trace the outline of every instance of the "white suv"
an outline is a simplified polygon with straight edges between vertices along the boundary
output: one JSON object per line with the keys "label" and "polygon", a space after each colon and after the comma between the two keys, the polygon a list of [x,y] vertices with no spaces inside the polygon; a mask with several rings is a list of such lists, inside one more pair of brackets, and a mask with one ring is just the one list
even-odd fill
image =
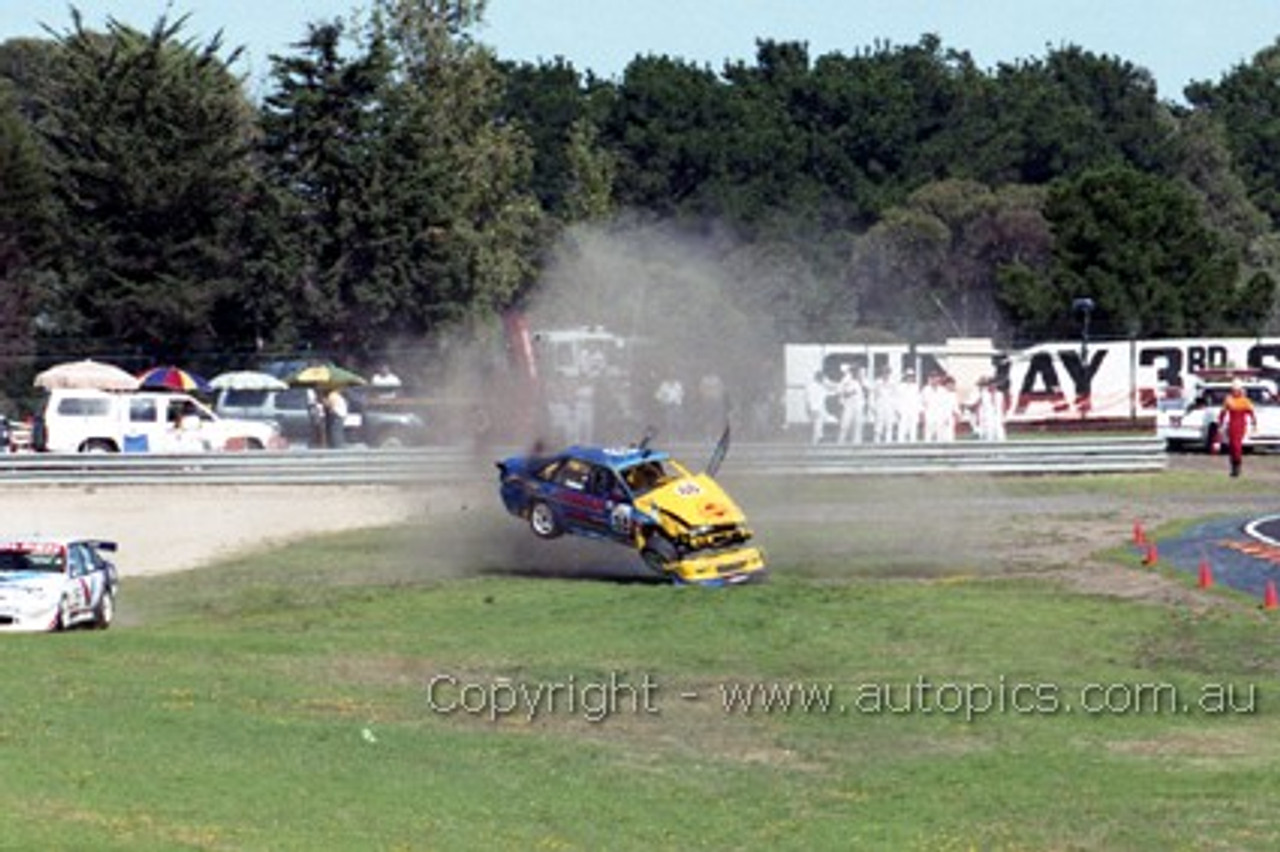
{"label": "white suv", "polygon": [[183,393],[153,392],[120,393],[91,390],[54,389],[50,392],[37,423],[35,449],[56,452],[186,452],[233,449],[280,449],[285,445],[275,424],[221,418],[195,398]]}

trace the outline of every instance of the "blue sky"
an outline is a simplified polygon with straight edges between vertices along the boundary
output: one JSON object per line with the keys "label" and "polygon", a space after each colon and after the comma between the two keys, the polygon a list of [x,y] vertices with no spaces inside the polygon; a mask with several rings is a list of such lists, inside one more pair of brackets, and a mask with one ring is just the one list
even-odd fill
{"label": "blue sky", "polygon": [[[914,44],[923,33],[938,33],[946,47],[968,50],[982,69],[1021,59],[1043,57],[1049,48],[1075,44],[1097,53],[1115,55],[1152,71],[1163,99],[1180,100],[1183,86],[1190,80],[1216,80],[1280,37],[1280,2],[1273,0],[794,0],[489,0],[486,25],[475,34],[504,58],[533,61],[562,56],[579,68],[607,78],[618,75],[635,54],[664,54],[717,67],[725,60],[753,61],[756,37],[808,41],[811,56],[837,51],[848,54],[883,41],[896,45]],[[91,26],[100,27],[109,15],[145,30],[171,5],[173,14],[190,14],[187,35],[202,38],[222,28],[227,42],[248,49],[240,69],[259,81],[266,74],[268,54],[283,52],[305,33],[306,22],[348,15],[366,3],[355,0],[73,0]],[[44,0],[0,0],[0,38],[42,34],[42,21],[61,31],[70,25],[69,4]]]}

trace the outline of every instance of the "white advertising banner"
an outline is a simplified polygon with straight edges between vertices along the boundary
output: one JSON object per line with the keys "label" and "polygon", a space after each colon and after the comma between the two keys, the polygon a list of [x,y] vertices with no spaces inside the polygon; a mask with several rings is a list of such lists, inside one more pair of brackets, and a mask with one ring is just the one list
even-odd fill
{"label": "white advertising banner", "polygon": [[974,396],[980,378],[994,378],[1009,395],[1009,422],[1038,422],[1073,419],[1138,419],[1154,417],[1158,400],[1167,395],[1193,392],[1197,370],[1247,368],[1280,375],[1280,338],[1180,338],[1098,342],[1066,341],[1046,343],[1015,351],[996,351],[986,339],[952,339],[941,345],[873,344],[789,344],[784,347],[786,383],[786,421],[789,426],[809,422],[805,390],[816,372],[835,385],[846,362],[860,368],[868,381],[887,372],[896,379],[911,369],[920,382],[936,371],[954,378],[962,401]]}

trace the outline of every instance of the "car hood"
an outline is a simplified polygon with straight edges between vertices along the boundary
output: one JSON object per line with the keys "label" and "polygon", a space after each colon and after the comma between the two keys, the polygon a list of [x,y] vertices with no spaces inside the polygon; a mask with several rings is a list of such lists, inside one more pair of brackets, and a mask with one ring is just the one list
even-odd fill
{"label": "car hood", "polygon": [[646,494],[636,502],[643,509],[676,521],[689,529],[711,526],[740,525],[745,523],[745,516],[739,507],[710,476],[700,473],[671,481]]}
{"label": "car hood", "polygon": [[0,573],[0,600],[14,593],[37,594],[48,596],[56,595],[61,587],[62,575],[53,573],[20,571]]}

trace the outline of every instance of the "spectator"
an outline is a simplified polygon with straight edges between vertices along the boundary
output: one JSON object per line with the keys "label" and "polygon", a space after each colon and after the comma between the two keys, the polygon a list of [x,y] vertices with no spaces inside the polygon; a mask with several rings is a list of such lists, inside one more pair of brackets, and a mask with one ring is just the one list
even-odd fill
{"label": "spectator", "polygon": [[703,428],[718,429],[723,421],[728,415],[727,399],[724,383],[718,374],[708,373],[701,378],[699,384],[700,407],[702,412],[701,416],[704,424]]}
{"label": "spectator", "polygon": [[914,370],[907,368],[894,393],[895,427],[894,440],[901,442],[912,443],[919,440],[922,409],[921,391],[917,383]]}
{"label": "spectator", "polygon": [[975,407],[979,440],[990,441],[1003,441],[1006,437],[1005,421],[1006,409],[1006,397],[994,379],[984,377],[979,380],[979,389],[978,400]]}
{"label": "spectator", "polygon": [[942,381],[941,392],[946,404],[940,404],[940,409],[945,409],[945,414],[940,425],[940,440],[944,442],[954,442],[956,438],[957,426],[961,416],[960,400],[955,380],[951,375],[944,375]]}
{"label": "spectator", "polygon": [[325,417],[327,444],[330,449],[342,448],[345,444],[345,424],[349,409],[345,397],[338,388],[334,387],[325,395]]}
{"label": "spectator", "polygon": [[661,409],[667,440],[676,439],[682,436],[684,430],[683,423],[684,388],[682,383],[678,378],[670,377],[660,383],[655,393],[655,399]]}
{"label": "spectator", "polygon": [[827,401],[831,394],[831,389],[822,371],[818,370],[813,375],[811,380],[806,388],[806,407],[812,425],[811,438],[811,444],[816,445],[821,443],[824,437],[826,424],[834,420],[827,409]]}
{"label": "spectator", "polygon": [[852,443],[859,444],[863,443],[866,415],[866,391],[861,368],[855,369],[854,365],[847,362],[841,365],[842,375],[837,388],[841,409],[838,442],[842,444]]}
{"label": "spectator", "polygon": [[382,362],[370,378],[370,384],[379,397],[388,398],[394,397],[402,385],[400,378],[392,371],[387,363]]}
{"label": "spectator", "polygon": [[893,439],[893,433],[896,416],[895,401],[895,390],[891,372],[887,367],[882,370],[871,392],[871,405],[874,424],[874,442],[880,444],[887,443]]}
{"label": "spectator", "polygon": [[955,425],[958,414],[958,403],[954,381],[941,372],[930,373],[927,385],[921,393],[924,419],[924,440],[928,442],[944,442],[953,441],[955,437]]}

